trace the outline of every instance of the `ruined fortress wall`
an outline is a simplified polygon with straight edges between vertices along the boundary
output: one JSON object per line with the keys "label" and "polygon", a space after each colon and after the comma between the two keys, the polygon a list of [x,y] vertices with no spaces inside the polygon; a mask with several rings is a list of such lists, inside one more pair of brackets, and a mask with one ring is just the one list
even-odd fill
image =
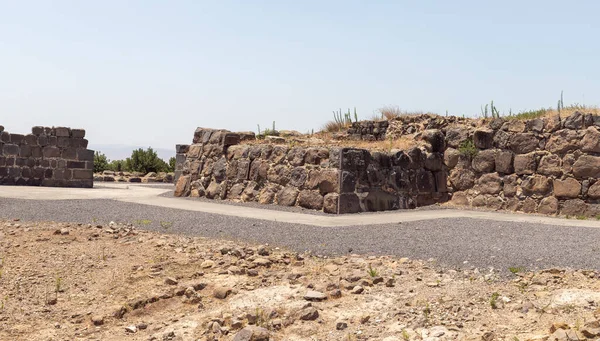
{"label": "ruined fortress wall", "polygon": [[[461,205],[534,213],[591,216],[597,216],[600,212],[600,117],[578,112],[562,120],[558,117],[546,117],[527,120],[507,119],[492,119],[477,127],[468,128],[458,127],[444,129],[448,146],[444,157],[449,176],[449,183],[452,194],[452,202]],[[464,141],[472,141],[477,150],[474,156],[465,155]]]}
{"label": "ruined fortress wall", "polygon": [[[285,144],[240,144],[240,135],[223,130],[197,128],[192,145],[177,145],[176,196],[206,197],[212,199],[223,199],[286,206],[298,206],[330,213],[345,213],[406,208],[445,199],[445,176],[438,169],[442,164],[441,153],[436,153],[438,166],[426,167],[427,153],[415,148],[412,159],[405,153],[398,151],[392,154],[372,153],[366,150],[349,148],[296,146]],[[418,162],[412,161],[418,157]]]}
{"label": "ruined fortress wall", "polygon": [[47,127],[32,127],[32,133],[26,135],[11,133],[4,131],[4,127],[0,125],[0,185],[11,185],[45,186],[54,187],[93,187],[93,164],[94,152],[87,149],[88,142],[85,138],[85,129],[73,129],[62,127],[51,128]]}

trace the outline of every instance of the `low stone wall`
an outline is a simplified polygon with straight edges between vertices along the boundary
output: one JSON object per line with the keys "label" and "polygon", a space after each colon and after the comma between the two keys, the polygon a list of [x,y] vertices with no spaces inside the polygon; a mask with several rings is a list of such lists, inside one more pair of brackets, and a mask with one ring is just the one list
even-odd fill
{"label": "low stone wall", "polygon": [[154,172],[150,172],[146,174],[137,172],[115,171],[106,170],[101,173],[94,173],[94,182],[119,182],[142,183],[173,183],[174,173],[159,172],[159,173]]}
{"label": "low stone wall", "polygon": [[85,138],[85,129],[73,129],[62,127],[51,128],[47,127],[33,127],[31,134],[24,135],[11,133],[4,131],[4,127],[0,126],[0,185],[18,185],[64,187],[93,187],[93,164],[94,152],[87,149],[88,142]]}
{"label": "low stone wall", "polygon": [[[483,126],[470,129],[447,128],[445,134],[449,147],[445,152],[445,164],[449,170],[449,184],[453,193],[452,202],[461,205],[518,211],[529,213],[558,214],[577,216],[596,216],[600,214],[600,123],[600,117],[577,112],[562,121],[559,117],[550,117],[527,120],[505,119],[495,119],[487,121]],[[465,153],[464,142],[470,139],[477,149],[476,155]]]}
{"label": "low stone wall", "polygon": [[347,135],[348,139],[353,140],[363,140],[370,141],[385,140],[386,135],[386,131],[388,127],[389,123],[388,121],[361,121],[359,122],[353,122],[350,127],[347,131]]}
{"label": "low stone wall", "polygon": [[[260,144],[240,144],[240,135],[228,131],[198,128],[194,135],[193,145],[177,145],[176,182],[175,196],[206,197],[212,199],[227,199],[247,202],[254,201],[264,204],[276,204],[284,206],[297,206],[332,213],[343,213],[404,208],[446,199],[445,176],[437,175],[439,168],[426,167],[427,153],[415,148],[408,153],[396,151],[391,155],[358,149],[331,147],[293,147],[286,145]],[[438,152],[437,158],[441,167],[442,159]],[[438,186],[435,179],[444,183]]]}

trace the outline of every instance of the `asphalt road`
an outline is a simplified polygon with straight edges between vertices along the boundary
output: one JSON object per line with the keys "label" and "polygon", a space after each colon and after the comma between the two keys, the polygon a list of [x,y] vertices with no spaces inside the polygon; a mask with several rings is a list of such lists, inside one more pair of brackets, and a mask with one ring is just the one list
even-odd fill
{"label": "asphalt road", "polygon": [[222,215],[124,202],[106,199],[64,200],[39,200],[0,198],[0,218],[19,218],[25,221],[50,221],[96,223],[113,221],[133,223],[140,228],[170,233],[270,244],[301,252],[308,251],[318,255],[338,255],[352,253],[371,255],[393,255],[425,260],[433,258],[438,266],[447,268],[490,267],[505,271],[510,267],[523,267],[527,269],[535,269],[552,267],[594,269],[600,268],[600,227],[560,226],[520,222],[498,221],[468,218],[449,218],[376,225],[322,227]]}

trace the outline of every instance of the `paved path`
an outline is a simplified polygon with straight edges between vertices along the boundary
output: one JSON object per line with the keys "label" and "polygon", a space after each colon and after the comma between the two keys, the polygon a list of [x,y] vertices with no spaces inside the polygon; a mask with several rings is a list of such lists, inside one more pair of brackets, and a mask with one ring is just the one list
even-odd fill
{"label": "paved path", "polygon": [[96,184],[94,189],[78,189],[35,187],[19,187],[13,186],[0,188],[0,198],[11,198],[41,200],[65,200],[106,199],[153,206],[177,209],[245,218],[267,220],[285,223],[301,224],[326,227],[339,226],[377,225],[404,222],[456,218],[467,218],[509,222],[534,223],[561,226],[577,226],[600,227],[600,222],[593,220],[574,220],[534,215],[501,213],[497,212],[450,209],[426,210],[407,210],[357,214],[335,215],[318,215],[295,212],[290,212],[254,207],[234,206],[218,203],[159,196],[164,193],[173,190],[171,185],[155,185],[151,187],[146,185],[126,184]]}
{"label": "paved path", "polygon": [[16,187],[0,187],[0,218],[20,218],[26,221],[48,220],[86,223],[115,221],[136,223],[141,228],[166,232],[271,244],[301,251],[307,250],[317,254],[329,255],[344,254],[349,252],[376,255],[387,254],[423,259],[434,258],[439,265],[453,267],[494,267],[505,271],[510,267],[543,268],[547,267],[600,268],[600,222],[593,220],[581,221],[516,214],[440,209],[330,216],[270,210],[251,207],[228,205],[176,198],[160,197],[161,193],[171,190],[168,186],[151,187],[136,185],[98,185],[93,189],[71,189]]}

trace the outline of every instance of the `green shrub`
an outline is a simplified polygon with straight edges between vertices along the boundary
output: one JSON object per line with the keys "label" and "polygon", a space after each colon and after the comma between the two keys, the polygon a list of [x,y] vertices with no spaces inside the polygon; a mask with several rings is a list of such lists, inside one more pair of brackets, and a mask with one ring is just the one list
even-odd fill
{"label": "green shrub", "polygon": [[525,111],[520,112],[511,118],[524,120],[528,119],[532,119],[540,117],[542,117],[547,114],[547,109],[541,108],[542,109]]}
{"label": "green shrub", "polygon": [[133,151],[131,157],[125,160],[126,168],[131,171],[139,172],[143,173],[156,172],[165,172],[169,170],[169,165],[157,156],[157,154],[150,146],[146,151],[141,148]]}
{"label": "green shrub", "polygon": [[106,155],[98,151],[96,151],[94,155],[94,163],[93,165],[95,174],[96,173],[100,173],[109,168],[109,164]]}
{"label": "green shrub", "polygon": [[470,159],[474,158],[478,153],[479,151],[474,144],[474,142],[470,139],[469,139],[462,142],[459,147],[458,150],[460,154],[469,158]]}
{"label": "green shrub", "polygon": [[109,163],[108,168],[109,170],[117,172],[125,171],[129,171],[131,170],[127,169],[127,165],[125,160],[114,160]]}
{"label": "green shrub", "polygon": [[176,167],[176,159],[175,157],[171,157],[169,160],[168,164],[169,166],[168,172],[174,172]]}

